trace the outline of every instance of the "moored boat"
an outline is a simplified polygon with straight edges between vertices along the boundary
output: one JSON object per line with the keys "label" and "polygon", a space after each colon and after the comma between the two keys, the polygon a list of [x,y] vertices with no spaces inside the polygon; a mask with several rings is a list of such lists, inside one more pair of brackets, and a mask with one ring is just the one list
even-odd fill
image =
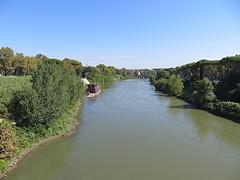
{"label": "moored boat", "polygon": [[99,85],[95,84],[88,84],[87,87],[86,92],[87,96],[85,97],[94,97],[98,95],[99,93],[100,95],[101,90]]}

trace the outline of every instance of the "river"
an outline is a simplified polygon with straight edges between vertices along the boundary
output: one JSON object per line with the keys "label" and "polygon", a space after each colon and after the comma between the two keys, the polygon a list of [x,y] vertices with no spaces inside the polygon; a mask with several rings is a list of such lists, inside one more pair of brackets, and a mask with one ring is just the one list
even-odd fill
{"label": "river", "polygon": [[10,175],[4,179],[11,180],[125,180],[240,180],[240,125],[225,119],[194,108],[183,101],[172,97],[168,97],[154,90],[147,80],[128,80],[119,82],[103,92],[98,98],[85,100],[83,111],[80,116],[81,120],[81,124],[76,135],[60,139],[42,146],[26,157]]}

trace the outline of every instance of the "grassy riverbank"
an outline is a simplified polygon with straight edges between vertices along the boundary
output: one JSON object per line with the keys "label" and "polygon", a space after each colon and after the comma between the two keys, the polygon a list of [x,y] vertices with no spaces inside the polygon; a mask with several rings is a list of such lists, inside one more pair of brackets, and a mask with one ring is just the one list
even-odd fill
{"label": "grassy riverbank", "polygon": [[54,60],[50,60],[43,63],[32,76],[26,77],[0,77],[0,84],[2,85],[0,91],[0,113],[1,122],[0,120],[0,170],[1,174],[15,167],[16,163],[35,147],[49,140],[62,136],[68,135],[72,133],[74,128],[78,123],[79,118],[74,118],[80,110],[84,89],[80,79],[71,69],[67,69],[61,61]]}
{"label": "grassy riverbank", "polygon": [[0,160],[0,178],[7,174],[8,173],[15,168],[18,162],[23,159],[26,155],[39,146],[50,141],[60,138],[64,136],[69,136],[75,133],[76,127],[79,125],[80,121],[80,117],[83,104],[83,100],[80,100],[66,112],[47,129],[45,129],[45,131],[44,135],[38,134],[29,130],[15,127],[15,132],[18,136],[17,135],[17,139],[19,143],[19,147],[16,153],[11,159],[5,160]]}
{"label": "grassy riverbank", "polygon": [[[78,124],[80,118],[77,116],[81,110],[83,99],[85,89],[81,81],[81,77],[85,76],[93,83],[99,84],[103,89],[108,87],[118,80],[129,78],[131,76],[126,74],[127,70],[120,70],[111,66],[99,65],[96,67],[83,67],[81,63],[75,60],[65,58],[63,61],[45,58],[39,60],[38,66],[31,69],[29,76],[0,76],[0,174],[2,175],[15,167],[17,162],[39,145],[54,139],[74,133],[75,128]],[[11,66],[6,63],[1,67],[5,74],[16,72],[19,68],[16,64],[11,62],[16,60],[6,56],[6,60]],[[21,68],[24,72],[27,67],[33,65],[26,58],[20,59],[26,66]],[[5,48],[1,52],[10,50]],[[6,55],[2,52],[2,56]]]}

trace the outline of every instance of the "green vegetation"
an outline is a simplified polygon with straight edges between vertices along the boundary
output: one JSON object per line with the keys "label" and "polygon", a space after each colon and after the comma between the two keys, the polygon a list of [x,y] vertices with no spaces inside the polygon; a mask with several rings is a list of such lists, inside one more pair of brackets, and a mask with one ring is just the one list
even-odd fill
{"label": "green vegetation", "polygon": [[20,77],[8,77],[0,76],[0,118],[11,118],[11,116],[8,107],[13,96],[15,92],[17,92],[21,90],[31,88],[30,76]]}
{"label": "green vegetation", "polygon": [[219,61],[215,61],[203,60],[193,63],[174,68],[163,69],[159,69],[155,70],[157,75],[150,77],[150,82],[155,85],[156,89],[161,91],[172,96],[177,96],[184,99],[199,108],[201,108],[213,113],[224,117],[229,118],[237,122],[240,122],[240,55],[230,57],[226,57]]}
{"label": "green vegetation", "polygon": [[170,95],[171,96],[180,96],[182,94],[184,86],[183,85],[182,79],[177,75],[174,74],[170,75],[168,71],[166,71],[162,70],[157,73],[157,78],[151,77],[150,81],[154,84],[155,84],[156,89],[161,91],[165,93]]}
{"label": "green vegetation", "polygon": [[101,64],[100,64],[95,67],[87,66],[89,67],[83,67],[83,72],[82,70],[83,77],[85,77],[91,81],[89,82],[95,83],[100,85],[103,89],[108,87],[118,80],[133,78],[133,75],[131,75],[129,70],[123,69],[119,70],[112,66],[108,66]]}
{"label": "green vegetation", "polygon": [[194,90],[192,94],[192,99],[194,104],[200,107],[204,106],[205,105],[210,102],[212,102],[215,98],[215,96],[213,92],[214,87],[213,86],[211,81],[207,78],[203,78],[203,80],[201,80],[197,81],[194,85]]}
{"label": "green vegetation", "polygon": [[81,94],[83,94],[83,86],[80,80],[75,73],[73,73],[65,68],[62,62],[57,60],[48,60],[41,64],[33,75],[32,78],[32,89],[17,92],[13,98],[11,104],[11,109],[13,117],[18,126],[28,126],[37,127],[42,126],[46,127],[51,126],[52,122],[59,118],[62,114],[64,112],[79,99]]}
{"label": "green vegetation", "polygon": [[79,61],[66,58],[62,61],[54,59],[48,59],[46,56],[39,54],[34,57],[29,57],[19,53],[15,54],[13,50],[9,48],[0,48],[0,55],[0,87],[0,172],[3,172],[9,165],[13,158],[21,153],[25,149],[45,138],[54,136],[67,134],[72,128],[75,123],[73,118],[73,113],[82,100],[84,93],[84,88],[80,77],[87,77],[93,83],[97,83],[103,88],[109,87],[113,83],[118,80],[123,79],[132,78],[134,74],[130,71],[125,69],[118,70],[112,66],[106,66],[101,64],[96,67],[84,67]]}
{"label": "green vegetation", "polygon": [[8,160],[15,155],[16,151],[17,151],[18,143],[18,139],[17,139],[15,130],[8,121],[4,121],[0,123],[0,140],[1,144],[0,149],[0,159]]}
{"label": "green vegetation", "polygon": [[0,160],[0,174],[2,172],[9,167],[9,165],[10,161],[4,160]]}
{"label": "green vegetation", "polygon": [[0,50],[0,74],[5,75],[16,75],[20,76],[25,75],[29,75],[34,71],[41,62],[47,59],[47,57],[43,55],[39,54],[34,57],[25,56],[21,53],[17,53],[15,54],[13,50],[11,48],[7,47],[2,47]]}
{"label": "green vegetation", "polygon": [[215,92],[219,99],[225,101],[231,101],[240,103],[240,73],[238,72],[231,72],[225,76],[221,82],[216,85],[216,89]]}
{"label": "green vegetation", "polygon": [[1,112],[0,133],[0,150],[1,170],[7,167],[9,161],[23,150],[28,147],[37,142],[43,138],[66,133],[71,125],[71,115],[77,102],[82,99],[84,89],[80,79],[74,69],[71,70],[65,66],[64,61],[49,59],[41,63],[31,77],[0,77],[0,83],[4,86],[1,86],[0,92],[2,99],[1,107],[3,107]]}

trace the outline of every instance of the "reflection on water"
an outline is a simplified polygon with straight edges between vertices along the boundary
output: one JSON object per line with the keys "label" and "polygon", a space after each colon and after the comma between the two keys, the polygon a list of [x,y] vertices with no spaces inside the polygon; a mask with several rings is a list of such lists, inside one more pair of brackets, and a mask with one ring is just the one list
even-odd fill
{"label": "reflection on water", "polygon": [[[239,127],[240,125],[230,121],[224,118],[214,115],[202,110],[194,108],[193,106],[179,99],[173,98],[169,98],[170,100],[169,107],[174,110],[174,114],[183,113],[183,114],[187,119],[191,120],[196,129],[198,133],[199,137],[207,137],[211,135],[213,135],[221,141],[223,141],[228,144],[231,145],[240,150],[240,129]],[[181,110],[184,109],[184,111]]]}
{"label": "reflection on water", "polygon": [[179,99],[167,96],[155,91],[153,87],[145,80],[129,80],[120,82],[105,91],[97,99],[88,99],[85,103],[81,120],[82,122],[77,135],[59,140],[42,147],[33,153],[20,163],[19,167],[6,179],[13,179],[36,180],[49,179],[104,180],[153,180],[157,179],[172,180],[240,180],[240,174],[239,170],[240,164],[240,125],[220,117],[215,116],[204,111],[196,109]]}

